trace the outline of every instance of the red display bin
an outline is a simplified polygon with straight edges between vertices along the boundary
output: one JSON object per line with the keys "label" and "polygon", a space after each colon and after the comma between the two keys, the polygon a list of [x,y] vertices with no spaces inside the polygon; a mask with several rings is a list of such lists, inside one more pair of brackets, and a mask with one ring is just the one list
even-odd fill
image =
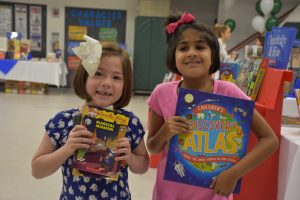
{"label": "red display bin", "polygon": [[[259,93],[255,106],[256,110],[260,113],[269,124],[277,136],[280,141],[282,109],[283,103],[283,91],[284,81],[292,82],[293,72],[288,70],[280,70],[267,67],[265,74]],[[234,200],[276,200],[277,198],[278,177],[279,159],[279,148],[270,158],[265,161],[259,166],[244,176],[242,181],[241,192],[239,195],[234,195]],[[248,151],[254,147],[256,143],[256,139],[254,135],[255,134],[251,134],[249,140],[248,147]]]}

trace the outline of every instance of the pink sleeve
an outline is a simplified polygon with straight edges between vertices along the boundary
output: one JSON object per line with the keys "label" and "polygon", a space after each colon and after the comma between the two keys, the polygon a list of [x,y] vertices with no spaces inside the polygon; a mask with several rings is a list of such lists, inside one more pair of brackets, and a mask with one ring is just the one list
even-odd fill
{"label": "pink sleeve", "polygon": [[215,88],[214,93],[226,96],[228,96],[242,99],[251,100],[251,98],[245,94],[242,90],[233,83],[227,81],[223,81],[217,80],[215,84]]}
{"label": "pink sleeve", "polygon": [[162,116],[162,112],[160,107],[159,104],[158,100],[159,94],[159,89],[157,86],[152,92],[149,98],[148,97],[147,104],[148,104],[150,109],[151,109],[161,116]]}

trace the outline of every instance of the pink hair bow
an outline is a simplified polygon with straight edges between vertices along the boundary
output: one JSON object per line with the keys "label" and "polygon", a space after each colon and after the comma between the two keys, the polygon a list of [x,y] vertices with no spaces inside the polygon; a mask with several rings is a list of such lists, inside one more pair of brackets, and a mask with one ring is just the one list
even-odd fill
{"label": "pink hair bow", "polygon": [[176,22],[175,22],[168,24],[166,28],[168,33],[169,34],[173,33],[176,29],[177,27],[183,24],[185,24],[193,22],[195,19],[195,17],[191,14],[186,12],[182,15],[181,19],[180,19]]}

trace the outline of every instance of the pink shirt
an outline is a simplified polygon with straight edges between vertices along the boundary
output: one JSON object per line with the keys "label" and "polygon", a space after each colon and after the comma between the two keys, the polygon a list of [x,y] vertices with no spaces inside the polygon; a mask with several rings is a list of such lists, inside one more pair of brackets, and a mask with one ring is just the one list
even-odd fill
{"label": "pink shirt", "polygon": [[[232,195],[228,198],[224,197],[214,194],[212,189],[200,187],[168,181],[163,179],[166,164],[167,154],[166,149],[164,149],[162,155],[161,160],[158,167],[156,181],[153,192],[153,200],[232,200]],[[164,118],[165,121],[170,117],[175,115],[176,105],[178,96],[177,91],[178,85],[181,81],[175,81],[173,82],[163,83],[158,85],[154,90],[149,98],[147,103],[148,103],[151,109]],[[213,93],[216,94],[244,99],[251,99],[246,95],[234,84],[230,82],[222,81],[218,80],[214,80],[214,88]]]}

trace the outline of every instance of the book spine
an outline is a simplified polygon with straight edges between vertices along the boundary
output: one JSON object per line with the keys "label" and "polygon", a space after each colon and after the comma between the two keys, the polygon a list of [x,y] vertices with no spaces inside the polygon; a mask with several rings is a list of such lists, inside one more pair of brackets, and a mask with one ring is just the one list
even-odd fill
{"label": "book spine", "polygon": [[251,95],[251,99],[255,101],[257,97],[259,90],[261,84],[265,73],[265,68],[264,70],[261,66],[258,71],[257,75],[253,88]]}

